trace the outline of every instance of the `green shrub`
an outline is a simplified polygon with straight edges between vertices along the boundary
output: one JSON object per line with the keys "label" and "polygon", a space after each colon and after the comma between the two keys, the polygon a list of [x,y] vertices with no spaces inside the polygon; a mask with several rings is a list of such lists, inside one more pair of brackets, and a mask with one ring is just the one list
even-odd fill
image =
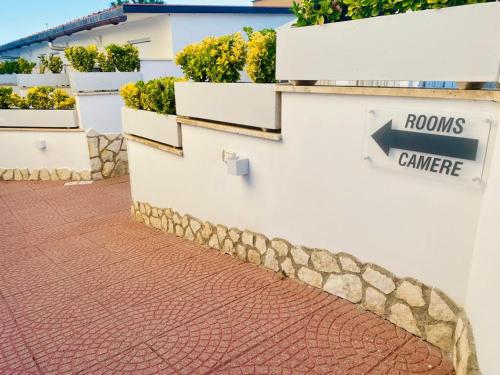
{"label": "green shrub", "polygon": [[23,58],[19,58],[17,61],[18,65],[17,72],[15,73],[26,74],[31,74],[36,64],[35,62],[30,62],[27,60]]}
{"label": "green shrub", "polygon": [[140,69],[140,64],[139,53],[138,49],[134,46],[130,44],[126,44],[121,46],[116,44],[111,44],[105,47],[105,48],[109,62],[117,71],[124,72],[132,72]]}
{"label": "green shrub", "polygon": [[10,108],[14,107],[15,108],[24,109],[28,109],[31,107],[30,106],[29,102],[26,97],[23,97],[15,93],[12,93],[10,100],[11,98]]}
{"label": "green shrub", "polygon": [[140,81],[136,83],[130,83],[123,85],[120,89],[120,93],[127,107],[135,109],[141,109],[141,92],[139,86],[144,83]]}
{"label": "green shrub", "polygon": [[50,87],[33,87],[29,89],[26,97],[30,106],[34,109],[52,109],[54,106],[54,101],[52,95],[54,88]]}
{"label": "green shrub", "polygon": [[254,33],[251,28],[245,28],[249,38],[245,70],[250,78],[257,83],[274,83],[276,79],[275,77],[276,69],[276,32],[272,29],[265,29]]}
{"label": "green shrub", "polygon": [[75,104],[75,98],[71,96],[65,91],[61,89],[56,89],[51,93],[51,98],[53,102],[53,108],[57,110],[72,109],[74,108]]}
{"label": "green shrub", "polygon": [[94,68],[96,64],[96,60],[98,53],[98,48],[94,45],[90,45],[86,47],[81,46],[77,46],[69,47],[65,49],[65,55],[69,62],[70,62],[74,69],[80,72],[91,72]]}
{"label": "green shrub", "polygon": [[199,43],[189,45],[176,55],[176,64],[180,66],[186,77],[194,81],[201,82],[207,81],[212,82],[235,82],[239,80],[240,76],[240,72],[244,67],[246,55],[246,43],[240,32],[219,37],[210,37],[206,38]]}
{"label": "green shrub", "polygon": [[33,70],[37,63],[31,62],[23,58],[19,58],[16,60],[12,60],[8,61],[0,62],[0,74],[31,74]]}
{"label": "green shrub", "polygon": [[415,11],[429,9],[435,9],[470,4],[490,2],[494,2],[496,0],[305,0],[300,3],[293,2],[292,10],[297,18],[295,26],[319,25],[332,22],[359,19],[377,16],[403,13],[409,11]]}
{"label": "green shrub", "polygon": [[343,17],[344,8],[342,5],[342,1],[336,0],[305,0],[300,3],[293,2],[292,7],[293,12],[297,18],[297,20],[294,26],[301,27],[311,25],[320,25],[341,20]]}
{"label": "green shrub", "polygon": [[127,107],[155,112],[163,114],[175,114],[175,82],[182,80],[174,77],[162,77],[164,78],[154,79],[146,82],[140,81],[134,83],[130,83],[125,85],[120,89],[120,93],[124,100]]}
{"label": "green shrub", "polygon": [[54,55],[49,55],[49,58],[45,55],[40,55],[39,60],[40,60],[39,69],[39,73],[42,74],[46,73],[48,69],[51,73],[61,73],[63,68],[63,63],[62,59],[58,56]]}
{"label": "green shrub", "polygon": [[0,109],[7,109],[11,108],[49,110],[53,109],[58,110],[69,109],[73,109],[75,105],[75,98],[69,95],[66,91],[59,89],[55,89],[51,87],[33,87],[29,89],[26,98],[12,92],[14,91],[9,87],[0,87]]}
{"label": "green shrub", "polygon": [[53,73],[58,74],[56,73],[61,73],[63,69],[63,62],[60,56],[52,55],[49,58],[48,65],[48,69]]}
{"label": "green shrub", "polygon": [[39,56],[40,63],[39,64],[39,73],[42,74],[43,74],[48,70],[49,62],[48,57],[47,59],[46,55],[43,54]]}
{"label": "green shrub", "polygon": [[11,104],[11,98],[13,90],[11,87],[0,87],[0,109],[8,109]]}
{"label": "green shrub", "polygon": [[108,56],[107,53],[103,52],[99,52],[97,56],[97,62],[101,71],[104,72],[114,72],[115,68]]}
{"label": "green shrub", "polygon": [[98,51],[97,46],[91,45],[86,47],[80,46],[69,47],[65,51],[65,55],[76,70],[80,72],[90,72],[98,65],[101,71],[106,72],[112,72],[116,71],[125,72],[132,72],[140,69],[140,62],[138,49],[135,46],[128,44],[123,45],[111,44],[105,47],[105,51]]}

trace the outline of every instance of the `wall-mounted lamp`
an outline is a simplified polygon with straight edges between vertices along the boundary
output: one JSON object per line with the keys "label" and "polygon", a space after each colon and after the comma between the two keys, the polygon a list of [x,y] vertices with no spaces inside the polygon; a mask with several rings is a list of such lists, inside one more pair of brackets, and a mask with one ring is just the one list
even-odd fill
{"label": "wall-mounted lamp", "polygon": [[236,153],[224,150],[222,152],[222,158],[223,162],[225,162],[227,166],[227,170],[228,174],[238,176],[248,175],[249,171],[249,158],[241,159]]}

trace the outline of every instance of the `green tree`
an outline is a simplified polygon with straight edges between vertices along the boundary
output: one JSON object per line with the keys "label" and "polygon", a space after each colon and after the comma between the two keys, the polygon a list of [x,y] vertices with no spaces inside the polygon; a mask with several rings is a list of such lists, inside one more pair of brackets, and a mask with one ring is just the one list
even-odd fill
{"label": "green tree", "polygon": [[136,4],[163,4],[165,3],[164,0],[117,0],[111,2],[111,7],[114,7],[129,3]]}

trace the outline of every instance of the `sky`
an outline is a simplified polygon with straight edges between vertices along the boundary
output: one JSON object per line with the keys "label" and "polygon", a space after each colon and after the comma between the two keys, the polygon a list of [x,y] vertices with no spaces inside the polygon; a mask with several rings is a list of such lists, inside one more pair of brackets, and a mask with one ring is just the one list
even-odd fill
{"label": "sky", "polygon": [[[109,7],[111,0],[0,0],[0,45],[32,34],[40,31],[92,13]],[[251,5],[251,0],[168,0],[164,3],[173,4],[233,5]]]}

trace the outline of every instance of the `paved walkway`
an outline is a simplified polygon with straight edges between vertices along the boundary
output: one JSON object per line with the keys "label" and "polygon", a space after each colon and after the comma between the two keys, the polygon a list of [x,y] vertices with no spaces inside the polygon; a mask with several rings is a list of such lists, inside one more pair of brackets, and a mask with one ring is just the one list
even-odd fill
{"label": "paved walkway", "polygon": [[361,374],[452,374],[452,367],[439,350],[386,321],[343,300],[290,280],[281,280],[273,273],[172,236],[159,233],[129,220],[130,194],[127,178],[118,178],[88,185],[68,186],[53,182],[0,182],[0,374],[110,373],[114,374]]}

